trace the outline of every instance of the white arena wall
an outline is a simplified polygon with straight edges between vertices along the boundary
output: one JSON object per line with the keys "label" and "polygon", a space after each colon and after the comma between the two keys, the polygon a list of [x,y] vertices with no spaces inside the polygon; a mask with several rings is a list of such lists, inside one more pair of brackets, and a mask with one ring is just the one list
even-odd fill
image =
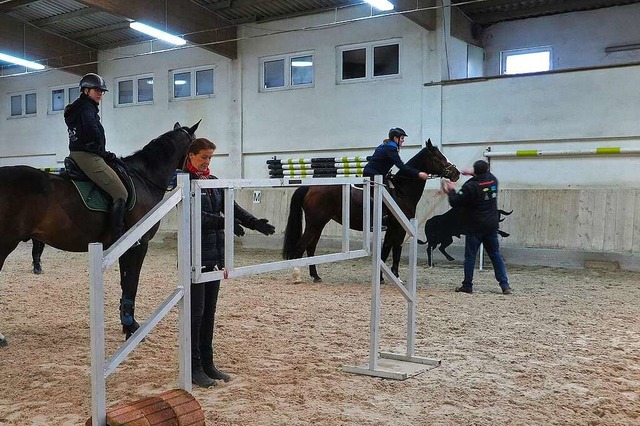
{"label": "white arena wall", "polygon": [[[198,135],[214,140],[219,145],[212,169],[219,177],[267,178],[267,158],[369,155],[391,126],[401,126],[411,135],[401,155],[409,159],[425,139],[431,138],[459,168],[469,167],[489,146],[493,151],[585,149],[599,147],[640,148],[640,125],[637,119],[640,65],[631,65],[520,76],[447,81],[443,75],[461,79],[468,68],[465,42],[449,38],[447,56],[439,32],[429,32],[399,15],[319,28],[337,18],[333,12],[246,27],[240,30],[239,57],[234,61],[198,48],[147,55],[148,46],[142,45],[102,52],[98,69],[112,88],[115,78],[154,73],[154,104],[115,108],[112,91],[106,95],[101,110],[110,150],[127,156],[173,126],[175,121],[188,126],[203,118]],[[640,268],[637,257],[640,238],[640,214],[636,215],[640,185],[637,156],[493,158],[492,169],[502,182],[501,207],[515,212],[503,224],[511,236],[503,241],[507,261],[580,266],[587,260],[597,258],[617,260],[623,268]],[[490,27],[485,43],[485,74],[494,75],[495,55],[500,50],[543,44],[564,46],[554,50],[554,59],[565,68],[618,63],[602,57],[604,46],[637,42],[637,27],[628,28],[627,20],[640,12],[640,5],[629,6],[518,21]],[[61,113],[47,114],[50,87],[78,82],[79,77],[62,72],[51,71],[0,79],[0,165],[27,164],[39,167],[55,167],[67,154],[66,132]],[[390,39],[401,40],[400,77],[378,81],[336,84],[336,46]],[[314,51],[315,80],[312,88],[259,92],[260,58],[303,51]],[[215,67],[215,95],[204,100],[169,101],[169,71],[209,64]],[[291,190],[262,190],[262,204],[251,204],[251,191],[240,191],[239,203],[272,221],[280,233],[284,229]],[[9,95],[28,90],[38,90],[38,117],[8,119]],[[422,223],[430,216],[447,210],[446,198],[434,194],[438,182],[430,182],[417,214]],[[358,18],[368,14],[362,7],[341,10],[338,20]],[[522,258],[521,251],[546,251],[544,256]],[[331,225],[326,232],[328,237],[339,238],[339,226]],[[250,233],[242,242],[261,244],[260,237]],[[585,49],[563,49],[571,40]],[[171,218],[162,224],[165,231],[173,231]],[[285,31],[277,35],[265,36],[268,31]]]}

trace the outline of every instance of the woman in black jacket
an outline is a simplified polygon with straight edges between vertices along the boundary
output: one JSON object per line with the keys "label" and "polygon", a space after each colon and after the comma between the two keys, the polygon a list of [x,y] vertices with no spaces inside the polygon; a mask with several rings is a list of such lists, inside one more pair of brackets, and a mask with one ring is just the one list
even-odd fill
{"label": "woman in black jacket", "polygon": [[[230,376],[216,368],[213,362],[213,350],[212,346],[215,314],[220,285],[220,280],[191,285],[191,339],[192,361],[192,382],[202,387],[209,387],[215,384],[215,380],[230,381]],[[211,271],[224,268],[224,217],[220,214],[224,213],[224,193],[222,189],[203,189],[201,202],[202,226],[202,240],[201,244],[203,272]],[[190,179],[218,179],[210,173],[209,164],[216,148],[215,143],[203,138],[197,138],[189,148],[185,169],[190,175]],[[265,235],[272,235],[275,231],[274,226],[268,223],[268,219],[258,219],[235,203],[234,208],[234,234],[240,236],[244,235],[243,226],[260,232]]]}

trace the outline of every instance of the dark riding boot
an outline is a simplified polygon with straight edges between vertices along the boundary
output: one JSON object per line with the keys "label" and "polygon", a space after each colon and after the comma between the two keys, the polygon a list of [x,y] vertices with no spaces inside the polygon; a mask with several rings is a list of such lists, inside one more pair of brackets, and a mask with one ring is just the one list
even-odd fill
{"label": "dark riding boot", "polygon": [[119,199],[112,203],[110,213],[110,224],[112,235],[112,241],[114,242],[118,240],[124,233],[124,217],[125,213],[126,201],[121,199]]}
{"label": "dark riding boot", "polygon": [[203,369],[199,359],[195,360],[192,360],[192,383],[193,383],[201,387],[207,388],[215,385],[215,381],[206,374]]}
{"label": "dark riding boot", "polygon": [[212,379],[217,380],[221,380],[227,383],[231,379],[230,375],[220,370],[214,365],[212,361],[211,362],[203,361],[203,369],[206,375]]}

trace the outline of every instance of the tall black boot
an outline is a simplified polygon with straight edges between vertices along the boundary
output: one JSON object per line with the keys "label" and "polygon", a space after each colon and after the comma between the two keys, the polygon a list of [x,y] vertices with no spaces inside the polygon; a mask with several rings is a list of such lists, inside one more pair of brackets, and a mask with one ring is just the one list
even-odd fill
{"label": "tall black boot", "polygon": [[112,203],[110,213],[110,224],[113,242],[117,241],[124,233],[124,219],[126,203],[126,200],[118,199]]}

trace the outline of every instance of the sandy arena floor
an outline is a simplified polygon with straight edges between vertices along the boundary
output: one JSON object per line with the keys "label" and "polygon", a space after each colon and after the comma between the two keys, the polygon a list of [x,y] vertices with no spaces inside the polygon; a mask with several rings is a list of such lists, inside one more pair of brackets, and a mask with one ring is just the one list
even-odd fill
{"label": "sandy arena floor", "polygon": [[[640,274],[617,271],[509,267],[514,295],[502,296],[491,272],[478,273],[475,295],[453,293],[463,274],[458,263],[429,269],[419,264],[419,300],[417,355],[441,359],[443,364],[407,381],[393,381],[343,373],[341,365],[367,363],[369,330],[370,261],[366,259],[318,266],[325,283],[292,284],[289,271],[224,281],[216,324],[216,363],[234,377],[231,382],[193,391],[206,413],[207,424],[229,425],[640,425]],[[44,275],[31,274],[30,244],[24,243],[11,255],[0,275],[0,330],[11,343],[0,351],[0,425],[81,425],[90,415],[90,380],[87,254],[63,253],[47,246],[43,258]],[[173,311],[107,381],[108,404],[137,399],[177,386],[177,314]],[[137,302],[137,319],[144,319],[175,286],[175,248],[153,243],[142,273]],[[383,286],[380,349],[402,351],[404,344],[405,303],[393,286]],[[121,341],[117,307],[120,294],[117,267],[105,278],[108,352],[113,353]],[[240,250],[238,264],[278,260],[278,251]]]}

